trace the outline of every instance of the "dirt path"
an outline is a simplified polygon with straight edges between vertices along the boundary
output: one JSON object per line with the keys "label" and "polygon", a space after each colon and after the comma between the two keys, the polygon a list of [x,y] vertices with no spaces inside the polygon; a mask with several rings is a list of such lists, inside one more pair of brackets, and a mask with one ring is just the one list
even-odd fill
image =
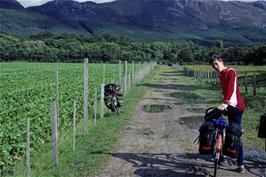
{"label": "dirt path", "polygon": [[[102,172],[96,176],[101,177],[175,177],[179,176],[184,177],[190,177],[211,176],[213,168],[213,162],[208,159],[203,159],[197,155],[197,144],[193,143],[198,134],[198,132],[189,128],[183,124],[188,117],[199,117],[204,115],[188,112],[183,104],[178,102],[176,98],[169,96],[175,92],[182,91],[182,88],[178,89],[172,86],[177,82],[179,75],[175,72],[167,70],[154,76],[153,80],[145,84],[148,90],[144,98],[136,107],[134,117],[131,123],[124,130],[119,141],[117,151],[110,154],[110,158]],[[233,172],[234,166],[219,169],[218,176],[245,176],[243,177],[259,176],[260,172],[260,164],[251,161],[246,162],[248,171],[243,175]],[[145,112],[144,106],[153,104],[170,106],[172,108],[164,112],[156,113]],[[147,110],[152,110],[148,106]],[[204,107],[203,104],[198,106]]]}

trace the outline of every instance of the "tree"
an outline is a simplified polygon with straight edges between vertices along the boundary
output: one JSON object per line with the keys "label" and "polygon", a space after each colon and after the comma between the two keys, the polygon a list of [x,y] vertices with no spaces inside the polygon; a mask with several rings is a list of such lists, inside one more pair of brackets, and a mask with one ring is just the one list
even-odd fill
{"label": "tree", "polygon": [[266,45],[262,46],[260,46],[256,51],[256,55],[257,61],[256,59],[254,64],[257,65],[266,65]]}
{"label": "tree", "polygon": [[191,63],[195,60],[193,60],[193,55],[190,49],[189,48],[185,48],[181,50],[178,55],[178,59],[183,62],[186,63]]}

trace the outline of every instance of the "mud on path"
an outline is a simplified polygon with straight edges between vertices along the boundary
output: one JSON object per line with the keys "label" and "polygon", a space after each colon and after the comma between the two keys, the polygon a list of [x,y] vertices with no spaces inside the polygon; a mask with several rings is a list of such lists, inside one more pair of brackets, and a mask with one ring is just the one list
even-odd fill
{"label": "mud on path", "polygon": [[[199,128],[199,123],[193,124],[193,119],[199,119],[204,115],[199,113],[190,113],[186,108],[177,98],[171,97],[171,93],[181,92],[187,87],[181,88],[174,87],[178,81],[178,77],[181,77],[179,73],[172,69],[164,68],[150,81],[144,85],[148,91],[145,96],[136,107],[134,117],[131,123],[126,127],[122,133],[115,152],[109,153],[110,157],[102,171],[96,176],[101,177],[178,177],[191,177],[212,176],[213,170],[213,162],[209,159],[198,156],[198,146],[193,142],[198,135],[197,129]],[[251,161],[245,161],[247,169],[245,175],[237,173],[232,170],[237,166],[222,167],[218,171],[218,176],[243,176],[248,177],[255,176],[259,176],[262,165]],[[165,111],[155,108],[149,105],[166,105],[167,109]],[[189,128],[184,124],[188,122],[195,126]],[[200,109],[206,108],[202,104],[197,106]]]}

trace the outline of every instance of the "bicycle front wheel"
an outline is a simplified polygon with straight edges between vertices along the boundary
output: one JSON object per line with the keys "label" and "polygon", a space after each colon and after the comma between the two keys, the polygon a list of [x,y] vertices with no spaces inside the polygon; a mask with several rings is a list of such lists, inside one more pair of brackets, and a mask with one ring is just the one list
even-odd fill
{"label": "bicycle front wheel", "polygon": [[214,162],[214,177],[218,176],[217,175],[218,166],[220,155],[220,153],[216,153],[215,155],[216,155]]}
{"label": "bicycle front wheel", "polygon": [[112,99],[112,111],[113,109],[115,113],[116,111],[116,113],[119,117],[119,107],[116,100]]}
{"label": "bicycle front wheel", "polygon": [[214,169],[214,177],[216,177],[217,173],[218,167],[219,164],[218,164],[220,160],[221,151],[222,143],[222,136],[223,135],[219,134],[218,133],[216,142],[215,147],[215,154]]}

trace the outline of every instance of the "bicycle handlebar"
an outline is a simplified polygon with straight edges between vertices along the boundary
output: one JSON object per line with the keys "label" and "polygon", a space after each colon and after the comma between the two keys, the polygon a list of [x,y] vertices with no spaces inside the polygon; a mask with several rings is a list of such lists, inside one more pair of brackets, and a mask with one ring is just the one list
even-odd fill
{"label": "bicycle handlebar", "polygon": [[[221,116],[223,115],[221,114],[226,115],[227,113],[227,109],[223,110],[221,110],[216,107],[210,107],[206,109],[204,118],[206,119],[204,120],[207,120],[211,118],[211,117],[216,115],[216,114],[220,115],[216,117],[219,118]],[[210,112],[213,111],[212,113]]]}
{"label": "bicycle handlebar", "polygon": [[205,121],[212,121],[215,125],[217,127],[222,129],[227,127],[227,123],[225,119],[222,116],[222,115],[224,112],[224,111],[217,109],[219,108],[213,107],[209,107],[211,108],[207,108],[205,113],[206,113],[204,117],[205,119]]}

